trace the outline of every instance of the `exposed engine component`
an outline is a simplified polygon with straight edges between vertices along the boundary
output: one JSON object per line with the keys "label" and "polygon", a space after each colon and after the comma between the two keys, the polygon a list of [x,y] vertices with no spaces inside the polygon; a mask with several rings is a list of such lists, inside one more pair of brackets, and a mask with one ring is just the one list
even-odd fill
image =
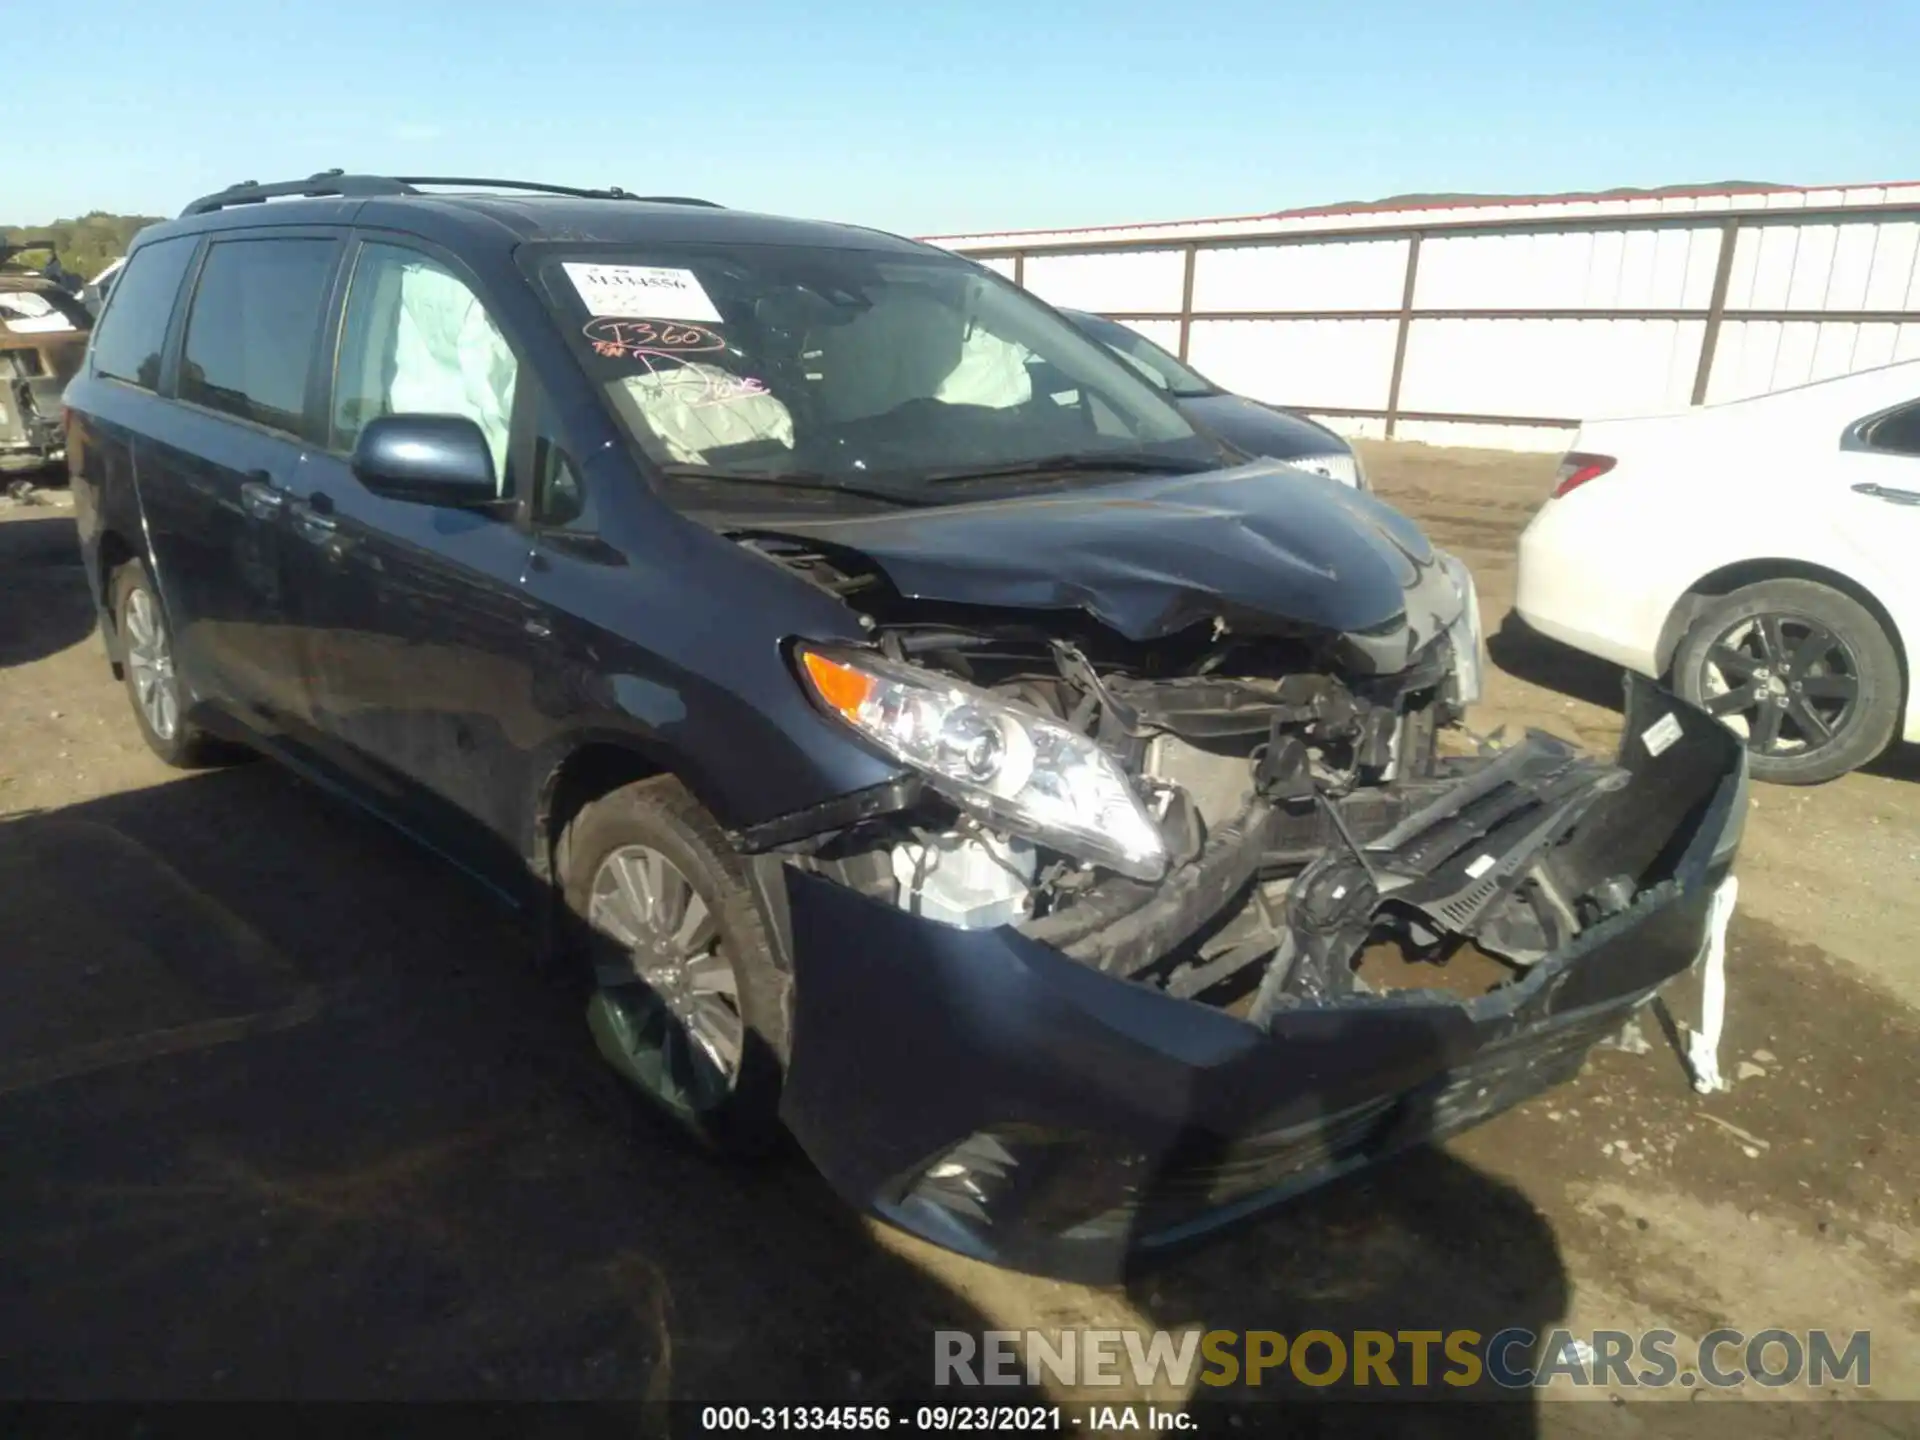
{"label": "exposed engine component", "polygon": [[965,928],[989,928],[1025,920],[1031,913],[1037,857],[1032,844],[981,830],[957,833],[949,832],[895,845],[890,852],[891,868],[898,889],[897,904],[910,912]]}
{"label": "exposed engine component", "polygon": [[1170,733],[1155,736],[1148,744],[1143,773],[1185,792],[1209,831],[1216,830],[1242,813],[1253,796],[1255,785],[1254,763],[1245,744],[1202,746]]}
{"label": "exposed engine component", "polygon": [[[1436,739],[1479,683],[1455,647],[1477,648],[1477,632],[1443,630],[1395,673],[1355,673],[1313,632],[1237,635],[1224,619],[1142,642],[1069,618],[888,602],[884,583],[874,589],[873,652],[806,653],[805,664],[848,691],[827,701],[929,777],[929,796],[910,811],[877,817],[811,848],[806,862],[913,913],[971,930],[1011,925],[1086,965],[1261,1019],[1282,1008],[1408,985],[1475,995],[1508,983],[1591,928],[1633,906],[1660,871],[1652,852],[1621,865],[1646,803],[1617,807],[1631,767],[1596,759],[1542,733],[1474,756],[1440,759]],[[1087,835],[1042,818],[1098,765],[1160,853],[1155,866],[1116,866]],[[1022,734],[1057,737],[1018,776],[985,796],[950,756]],[[801,556],[811,577],[840,591],[868,580],[816,555]]]}

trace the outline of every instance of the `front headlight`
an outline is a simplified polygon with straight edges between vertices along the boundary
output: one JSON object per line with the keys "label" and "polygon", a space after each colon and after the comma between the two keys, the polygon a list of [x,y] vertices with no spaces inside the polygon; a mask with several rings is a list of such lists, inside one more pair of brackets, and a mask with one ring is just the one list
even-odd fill
{"label": "front headlight", "polygon": [[1357,455],[1350,451],[1293,457],[1282,463],[1321,475],[1362,491],[1367,488]]}
{"label": "front headlight", "polygon": [[1090,739],[1033,710],[1007,702],[936,673],[874,656],[826,653],[802,647],[800,670],[819,703],[885,752],[926,776],[934,789],[964,809],[996,825],[1079,858],[1102,864],[1133,878],[1152,881],[1166,873],[1167,853],[1158,828],[1121,768]]}
{"label": "front headlight", "polygon": [[1462,602],[1461,614],[1447,627],[1453,655],[1453,700],[1462,709],[1479,701],[1484,693],[1485,647],[1476,587],[1468,567],[1457,556],[1436,549],[1435,558],[1454,586]]}

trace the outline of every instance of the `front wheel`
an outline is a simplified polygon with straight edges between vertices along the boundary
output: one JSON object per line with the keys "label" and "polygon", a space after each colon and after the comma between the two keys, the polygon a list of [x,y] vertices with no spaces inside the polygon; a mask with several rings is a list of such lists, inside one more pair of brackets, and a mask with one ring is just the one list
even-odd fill
{"label": "front wheel", "polygon": [[1876,757],[1891,741],[1899,716],[1902,684],[1898,658],[1887,633],[1871,613],[1851,597],[1818,583],[1801,580],[1774,580],[1745,587],[1715,601],[1695,620],[1675,654],[1674,680],[1681,697],[1721,719],[1744,740],[1753,777],[1774,783],[1813,784],[1833,779]]}
{"label": "front wheel", "polygon": [[563,849],[563,881],[575,970],[586,986],[588,1024],[601,1055],[634,1091],[717,1149],[744,1154],[763,1150],[776,1134],[787,979],[776,962],[764,918],[745,881],[741,862],[710,815],[675,779],[661,778],[623,787],[585,807],[567,829]]}

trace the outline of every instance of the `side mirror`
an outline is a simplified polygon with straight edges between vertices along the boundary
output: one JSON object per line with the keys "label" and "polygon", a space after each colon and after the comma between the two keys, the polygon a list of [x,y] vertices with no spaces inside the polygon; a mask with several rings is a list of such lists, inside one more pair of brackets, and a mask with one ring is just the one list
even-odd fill
{"label": "side mirror", "polygon": [[482,430],[473,420],[458,415],[402,414],[375,417],[362,428],[350,462],[355,477],[372,493],[400,501],[451,508],[484,509],[499,503],[492,451]]}

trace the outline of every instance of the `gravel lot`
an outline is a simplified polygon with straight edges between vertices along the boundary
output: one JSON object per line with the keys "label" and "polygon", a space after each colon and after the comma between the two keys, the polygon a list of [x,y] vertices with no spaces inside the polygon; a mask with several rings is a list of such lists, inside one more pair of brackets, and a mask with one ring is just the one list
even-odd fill
{"label": "gravel lot", "polygon": [[[624,1111],[589,1055],[578,1020],[530,965],[531,939],[460,878],[375,824],[266,764],[177,777],[149,757],[103,664],[61,494],[42,504],[0,509],[0,1015],[0,1267],[13,1300],[0,1309],[0,1394],[63,1397],[872,1399],[925,1386],[936,1328],[1502,1329],[1872,1329],[1874,1394],[1920,1401],[1920,1247],[1916,1247],[1920,908],[1920,758],[1911,747],[1827,788],[1757,792],[1731,939],[1726,1095],[1694,1096],[1659,1030],[1648,1053],[1600,1052],[1580,1079],[1466,1136],[1330,1188],[1111,1290],[1005,1274],[941,1253],[847,1213],[797,1159],[746,1172],[711,1162]],[[1617,675],[1507,626],[1515,536],[1548,487],[1551,460],[1375,445],[1367,457],[1380,486],[1478,575],[1497,668],[1478,728],[1540,726],[1610,750],[1619,720]],[[1486,1412],[1472,1424],[1504,1433],[1600,1433],[1610,1411],[1549,1400]],[[1738,1407],[1742,1434],[1804,1433],[1811,1418],[1780,1405]],[[1870,1405],[1813,1425],[1908,1430],[1914,1410]]]}

